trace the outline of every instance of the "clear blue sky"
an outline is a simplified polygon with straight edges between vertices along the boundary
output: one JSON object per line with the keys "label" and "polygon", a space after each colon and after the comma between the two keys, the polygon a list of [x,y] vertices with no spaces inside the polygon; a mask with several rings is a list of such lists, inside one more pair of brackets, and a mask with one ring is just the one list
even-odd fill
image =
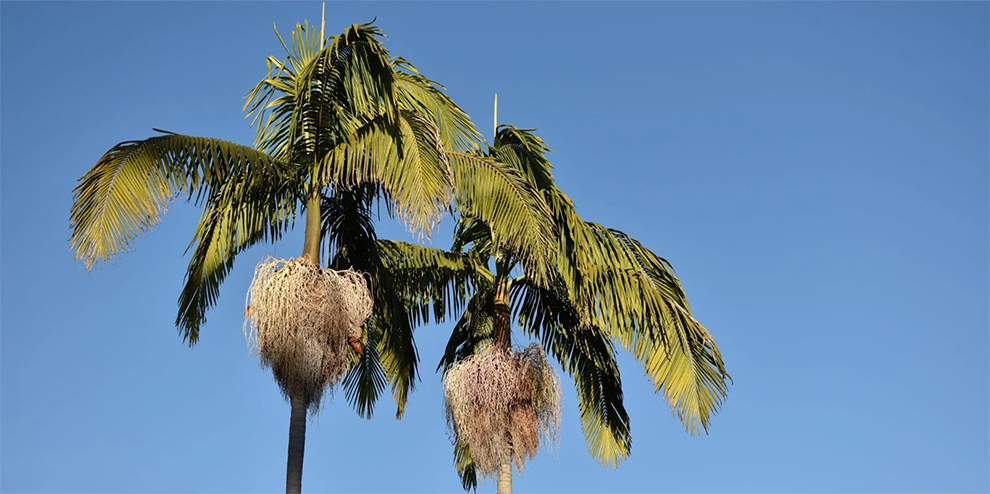
{"label": "clear blue sky", "polygon": [[[990,432],[988,165],[990,158],[990,6],[987,2],[534,3],[328,3],[328,30],[377,17],[391,49],[449,88],[452,95],[488,134],[492,95],[498,91],[500,121],[537,129],[553,148],[558,181],[587,219],[624,230],[672,261],[688,292],[696,315],[715,335],[736,383],[709,436],[688,437],[632,359],[621,360],[633,433],[633,456],[613,472],[597,465],[584,447],[572,385],[567,383],[560,453],[542,453],[516,481],[517,492],[989,492]],[[319,19],[320,3],[3,3],[0,7],[2,140],[0,186],[0,328],[0,490],[7,492],[267,492],[284,488],[288,410],[270,376],[249,353],[241,331],[244,296],[254,264],[265,254],[298,255],[302,234],[240,257],[197,347],[186,348],[172,326],[197,211],[181,202],[120,260],[87,274],[68,249],[68,216],[74,182],[109,148],[122,140],[149,137],[153,127],[250,143],[254,134],[240,111],[243,95],[264,74],[264,56],[282,53],[270,26]],[[433,372],[450,326],[429,326],[417,331],[423,374],[406,418],[397,423],[392,402],[383,401],[374,420],[359,419],[340,394],[309,427],[303,488],[310,492],[460,492],[443,423],[439,376]],[[401,227],[386,219],[379,228],[387,237],[407,239]],[[437,233],[435,246],[448,247],[449,223]]]}

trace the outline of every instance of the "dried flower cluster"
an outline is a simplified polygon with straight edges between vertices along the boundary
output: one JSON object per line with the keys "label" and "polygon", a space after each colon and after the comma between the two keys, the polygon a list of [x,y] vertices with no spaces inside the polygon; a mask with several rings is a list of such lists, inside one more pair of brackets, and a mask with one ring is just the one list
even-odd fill
{"label": "dried flower cluster", "polygon": [[455,437],[469,448],[476,470],[483,476],[494,477],[499,466],[513,463],[520,472],[527,460],[535,455],[540,446],[541,437],[554,444],[559,426],[561,407],[561,394],[559,380],[539,344],[533,344],[521,352],[498,352],[472,355],[453,365],[444,376],[444,391],[448,425]]}
{"label": "dried flower cluster", "polygon": [[351,361],[348,337],[361,337],[363,324],[372,313],[373,301],[364,276],[356,271],[324,269],[304,259],[281,260],[268,256],[258,264],[250,287],[245,331],[249,341],[258,352],[263,366],[270,368],[284,396],[303,396],[314,411],[318,409],[324,393],[328,387],[339,382]]}

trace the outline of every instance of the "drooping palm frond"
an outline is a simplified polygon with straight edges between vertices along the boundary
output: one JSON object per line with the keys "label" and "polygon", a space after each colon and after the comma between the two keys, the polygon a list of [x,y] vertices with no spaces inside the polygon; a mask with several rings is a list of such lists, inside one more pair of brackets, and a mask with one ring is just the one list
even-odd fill
{"label": "drooping palm frond", "polygon": [[542,192],[556,224],[557,271],[566,288],[567,298],[574,300],[583,325],[602,328],[643,363],[654,383],[675,410],[689,432],[708,429],[711,415],[717,411],[726,393],[726,372],[719,352],[710,334],[691,314],[686,296],[669,263],[624,233],[586,222],[577,215],[573,202],[553,184],[552,166],[545,157],[549,147],[529,129],[501,126],[492,152],[503,162],[521,170]]}
{"label": "drooping palm frond", "polygon": [[608,335],[597,328],[584,326],[562,287],[551,289],[539,287],[524,279],[513,284],[513,305],[519,325],[524,333],[540,340],[548,352],[574,380],[583,429],[589,450],[595,459],[613,468],[630,454],[631,442],[629,418],[624,407],[620,375],[612,343]]}
{"label": "drooping palm frond", "polygon": [[367,339],[364,343],[364,353],[350,369],[343,379],[342,385],[346,400],[362,418],[371,418],[378,400],[388,384],[388,380],[382,365],[380,354],[381,348],[380,342],[385,329],[380,316],[376,314],[371,319],[366,326]]}
{"label": "drooping palm frond", "polygon": [[465,491],[476,491],[478,483],[476,470],[469,446],[453,437],[454,447],[454,465],[460,479],[462,487]]}
{"label": "drooping palm frond", "polygon": [[387,385],[391,385],[393,397],[397,406],[397,418],[403,415],[408,397],[417,379],[418,356],[413,338],[413,329],[408,311],[401,297],[401,290],[395,287],[390,270],[385,266],[374,228],[372,207],[378,194],[376,185],[364,184],[356,188],[336,191],[334,196],[323,199],[323,229],[331,249],[332,266],[339,268],[348,267],[369,274],[371,279],[370,287],[375,301],[375,313],[367,325],[368,340],[365,353],[344,379],[345,396],[360,416],[370,418],[378,399]]}
{"label": "drooping palm frond", "polygon": [[555,263],[556,252],[551,243],[555,230],[549,209],[539,193],[516,168],[492,158],[469,153],[450,152],[454,173],[458,209],[462,216],[485,223],[490,230],[493,248],[509,252],[522,263],[533,280],[538,283],[549,283]]}
{"label": "drooping palm frond", "polygon": [[438,131],[425,116],[411,111],[401,110],[398,122],[398,137],[383,116],[373,119],[352,134],[348,135],[324,156],[313,177],[315,182],[321,184],[333,184],[340,188],[356,187],[364,183],[376,183],[388,196],[400,218],[413,230],[422,233],[429,233],[449,207],[452,187],[452,172]]}
{"label": "drooping palm frond", "polygon": [[179,311],[176,321],[177,327],[191,345],[198,341],[200,328],[204,324],[207,310],[216,302],[222,282],[233,265],[235,255],[259,242],[275,242],[292,227],[302,192],[302,183],[297,173],[285,173],[273,168],[254,169],[239,168],[230,172],[223,183],[209,190],[202,214],[190,246],[193,252],[187,271],[184,288],[179,298]]}
{"label": "drooping palm frond", "polygon": [[[429,322],[432,313],[434,322],[444,320],[448,313],[461,309],[473,284],[476,267],[463,256],[404,242],[378,240],[371,249],[379,259],[375,291],[379,301],[378,318],[373,322],[381,326],[376,353],[365,358],[379,358],[379,364],[392,387],[398,417],[402,417],[409,394],[415,384],[418,358],[412,336],[415,327]],[[369,391],[362,394],[370,399],[378,395]]]}
{"label": "drooping palm frond", "polygon": [[425,116],[431,120],[439,130],[441,139],[450,150],[461,151],[471,151],[479,148],[483,137],[475,127],[468,114],[456,105],[445,93],[442,85],[425,77],[411,64],[399,56],[392,60],[395,67],[395,83],[401,108],[408,109]]}
{"label": "drooping palm frond", "polygon": [[446,371],[451,366],[469,356],[482,352],[491,343],[494,319],[494,287],[489,284],[484,284],[468,302],[463,313],[453,329],[437,369]]}
{"label": "drooping palm frond", "polygon": [[540,190],[554,187],[554,181],[552,173],[552,165],[545,155],[552,151],[545,142],[534,133],[534,129],[520,129],[508,124],[499,125],[490,155],[502,162],[508,164],[523,173],[534,187]]}
{"label": "drooping palm frond", "polygon": [[410,393],[414,390],[418,377],[419,356],[413,335],[414,327],[409,320],[408,314],[402,306],[393,289],[387,292],[393,297],[389,301],[391,310],[388,320],[389,328],[383,332],[379,353],[383,369],[392,389],[392,396],[396,406],[396,419],[401,419],[404,415]]}
{"label": "drooping palm frond", "polygon": [[451,252],[463,253],[470,256],[475,259],[484,260],[490,259],[495,253],[491,238],[492,238],[491,229],[487,224],[472,218],[462,216],[457,219],[454,229],[454,241],[451,248]]}
{"label": "drooping palm frond", "polygon": [[432,317],[433,321],[438,323],[446,319],[447,314],[461,312],[478,278],[485,276],[487,270],[475,259],[469,256],[403,242],[379,240],[378,245],[385,268],[390,272],[392,281],[409,312],[413,324],[417,326],[428,323]]}
{"label": "drooping palm frond", "polygon": [[384,312],[382,288],[378,280],[380,261],[375,247],[377,238],[374,226],[373,207],[375,199],[379,194],[374,184],[366,184],[347,190],[336,190],[333,196],[324,196],[322,202],[322,234],[328,245],[330,265],[336,269],[351,268],[370,274],[374,281],[370,286],[375,299],[375,312],[365,327],[364,353],[349,370],[342,383],[346,399],[361,417],[371,418],[377,401],[388,385],[388,379],[381,363],[382,341],[385,331],[390,330],[387,321],[392,312]]}
{"label": "drooping palm frond", "polygon": [[709,429],[711,415],[716,413],[726,395],[728,378],[722,358],[709,332],[691,315],[679,283],[666,262],[624,234],[588,222],[578,236],[578,269],[582,276],[574,298],[581,318],[607,330],[610,335],[641,362],[658,390],[662,392],[690,434]]}
{"label": "drooping palm frond", "polygon": [[224,183],[234,171],[283,167],[267,155],[248,147],[221,140],[168,133],[143,140],[122,142],[111,149],[82,177],[74,190],[70,221],[72,230],[70,241],[76,259],[84,262],[88,268],[128,249],[137,235],[153,228],[174,198],[185,195],[197,202],[205,198],[208,190]]}

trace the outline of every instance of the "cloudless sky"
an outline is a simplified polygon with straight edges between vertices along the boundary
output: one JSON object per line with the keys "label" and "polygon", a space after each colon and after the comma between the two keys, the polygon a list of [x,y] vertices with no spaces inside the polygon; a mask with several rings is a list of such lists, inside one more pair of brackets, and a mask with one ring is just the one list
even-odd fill
{"label": "cloudless sky", "polygon": [[[492,96],[498,91],[500,121],[533,128],[552,146],[557,184],[575,200],[584,218],[624,230],[672,262],[690,297],[695,315],[713,332],[735,383],[708,436],[688,436],[632,359],[623,354],[621,365],[633,435],[633,455],[615,471],[595,464],[584,445],[572,383],[566,381],[560,451],[541,453],[515,481],[516,492],[990,492],[990,391],[988,162],[990,158],[990,4],[984,2],[443,3],[327,3],[328,31],[376,18],[390,49],[442,84],[490,136]],[[254,132],[241,112],[244,94],[264,75],[266,55],[282,55],[271,22],[287,33],[297,20],[319,21],[320,3],[3,3],[0,7],[0,227],[0,490],[7,492],[274,492],[283,489],[289,409],[267,371],[260,369],[241,332],[244,297],[255,263],[266,253],[288,258],[301,252],[301,230],[277,246],[256,247],[239,258],[196,348],[185,348],[173,325],[197,210],[180,202],[128,254],[87,274],[69,250],[69,209],[76,180],[118,141],[151,137],[153,127],[251,144]],[[359,419],[340,394],[309,425],[303,485],[307,492],[460,492],[443,420],[439,375],[433,372],[451,327],[441,324],[417,330],[422,377],[403,421],[394,420],[394,404],[385,397],[372,420]],[[379,229],[384,237],[409,240],[400,224],[383,217]],[[450,222],[440,227],[432,245],[448,248]]]}

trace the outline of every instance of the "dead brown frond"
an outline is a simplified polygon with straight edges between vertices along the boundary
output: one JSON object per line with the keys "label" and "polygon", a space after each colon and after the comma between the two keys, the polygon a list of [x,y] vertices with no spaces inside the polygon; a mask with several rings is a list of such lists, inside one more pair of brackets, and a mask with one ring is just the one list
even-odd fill
{"label": "dead brown frond", "polygon": [[373,302],[364,276],[352,270],[338,271],[322,268],[304,259],[281,260],[268,256],[258,264],[249,291],[249,301],[245,331],[249,341],[260,357],[263,366],[271,369],[284,396],[303,396],[314,411],[318,409],[325,390],[341,380],[350,360],[349,337],[361,338],[363,324],[371,314]]}
{"label": "dead brown frond", "polygon": [[453,365],[444,375],[445,410],[449,428],[458,439],[469,447],[476,470],[483,476],[494,477],[500,464],[514,463],[518,472],[523,469],[527,460],[535,455],[541,444],[541,435],[546,442],[555,443],[560,420],[561,398],[559,379],[548,362],[541,346],[534,343],[524,350],[510,354],[498,352],[472,355]]}

